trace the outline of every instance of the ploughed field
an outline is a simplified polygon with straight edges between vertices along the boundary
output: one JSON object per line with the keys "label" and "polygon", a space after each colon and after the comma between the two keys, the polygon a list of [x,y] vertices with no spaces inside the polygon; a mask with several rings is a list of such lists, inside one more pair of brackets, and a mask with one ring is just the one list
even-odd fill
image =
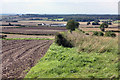
{"label": "ploughed field", "polygon": [[57,33],[58,32],[62,32],[67,31],[65,27],[48,27],[42,26],[44,27],[29,27],[15,28],[3,28],[2,31],[4,33],[8,33],[21,34],[35,35],[53,35]]}
{"label": "ploughed field", "polygon": [[34,66],[47,51],[49,47],[53,42],[52,40],[3,40],[2,43],[2,55],[1,53],[2,59],[2,71],[3,71],[2,76],[3,80],[5,78],[23,78],[25,75],[30,69],[30,68]]}

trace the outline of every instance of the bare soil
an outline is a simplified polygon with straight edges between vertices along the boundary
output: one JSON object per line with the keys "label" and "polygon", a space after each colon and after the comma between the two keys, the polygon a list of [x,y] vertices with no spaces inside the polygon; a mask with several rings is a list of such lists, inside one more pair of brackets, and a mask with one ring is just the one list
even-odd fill
{"label": "bare soil", "polygon": [[68,30],[64,27],[24,27],[22,28],[4,28],[3,27],[2,32],[7,33],[21,34],[25,34],[38,35],[54,35],[58,32],[63,32]]}
{"label": "bare soil", "polygon": [[2,47],[2,55],[1,53],[2,59],[2,72],[3,70],[2,77],[3,79],[8,78],[24,78],[25,75],[30,69],[32,67],[39,61],[37,60],[41,60],[39,59],[44,56],[44,55],[47,51],[49,47],[52,43],[54,41],[50,40],[3,40],[2,43],[3,44]]}

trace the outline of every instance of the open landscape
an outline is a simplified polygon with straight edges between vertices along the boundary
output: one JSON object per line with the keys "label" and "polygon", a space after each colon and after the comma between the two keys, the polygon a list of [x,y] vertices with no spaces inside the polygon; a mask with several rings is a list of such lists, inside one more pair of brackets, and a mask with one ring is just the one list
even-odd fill
{"label": "open landscape", "polygon": [[[53,0],[54,1],[41,0],[36,3],[32,0],[26,2],[22,0],[20,1],[12,0],[8,2],[6,0],[3,6],[7,6],[3,10],[6,14],[0,14],[0,34],[1,48],[2,48],[0,56],[1,62],[2,78],[0,79],[7,80],[7,79],[22,80],[30,79],[41,80],[47,79],[54,80],[58,79],[61,80],[67,79],[94,80],[120,80],[120,59],[119,52],[120,54],[119,45],[119,37],[120,33],[119,24],[120,22],[118,14],[112,14],[112,12],[116,10],[115,8],[112,8],[115,3],[109,4],[105,2],[87,2],[89,3],[84,2],[80,2],[76,0],[76,2],[72,0],[68,1],[64,1],[62,0],[57,2]],[[109,10],[111,13],[106,14]],[[13,12],[15,14],[9,14]],[[83,11],[85,14],[82,14]]]}
{"label": "open landscape", "polygon": [[[99,25],[93,25],[94,21],[90,22],[89,26],[87,22],[78,22],[79,24],[78,28],[71,32],[65,27],[68,25],[68,21],[60,21],[30,20],[22,20],[22,18],[19,22],[19,20],[14,22],[9,21],[9,22],[6,20],[2,22],[1,30],[0,35],[3,35],[2,42],[2,72],[3,70],[2,77],[3,79],[12,78],[17,78],[15,79],[24,78],[76,78],[93,78],[91,77],[100,78],[116,78],[118,77],[117,70],[117,65],[119,60],[117,57],[118,50],[117,41],[119,34],[118,24],[116,23],[111,22],[112,24],[107,26],[109,27],[104,29],[106,31],[101,33],[104,35],[96,35],[95,31],[99,34],[101,32],[100,25],[104,23],[105,22],[99,22]],[[117,36],[112,38],[106,36],[107,31],[108,32],[111,31]],[[109,71],[112,67],[113,71]],[[103,61],[104,61],[101,65],[99,64]],[[65,26],[60,26],[64,24]],[[101,72],[106,72],[106,75],[105,73]],[[110,57],[113,56],[112,58]],[[103,65],[106,64],[108,65]],[[114,65],[109,65],[112,64]]]}

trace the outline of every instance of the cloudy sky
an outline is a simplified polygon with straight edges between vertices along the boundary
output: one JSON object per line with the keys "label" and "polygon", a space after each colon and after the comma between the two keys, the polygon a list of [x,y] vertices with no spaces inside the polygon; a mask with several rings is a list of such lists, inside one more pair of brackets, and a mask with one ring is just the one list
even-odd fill
{"label": "cloudy sky", "polygon": [[10,13],[11,14],[25,14],[29,13],[42,14],[117,14],[118,12],[118,4],[119,0],[2,0],[1,6],[0,6],[2,10],[2,13],[6,14]]}

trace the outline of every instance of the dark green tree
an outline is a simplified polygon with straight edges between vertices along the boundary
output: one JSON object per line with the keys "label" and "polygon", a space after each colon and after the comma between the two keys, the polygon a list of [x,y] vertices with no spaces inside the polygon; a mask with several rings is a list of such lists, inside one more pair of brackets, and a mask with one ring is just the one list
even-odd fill
{"label": "dark green tree", "polygon": [[69,20],[67,23],[67,24],[66,28],[70,30],[71,34],[72,32],[73,31],[77,28],[78,28],[80,24],[77,22],[73,20]]}
{"label": "dark green tree", "polygon": [[99,22],[95,22],[95,21],[91,24],[94,25],[100,25]]}
{"label": "dark green tree", "polygon": [[11,26],[13,24],[10,23],[7,25]]}
{"label": "dark green tree", "polygon": [[110,22],[107,24],[112,25],[112,23]]}
{"label": "dark green tree", "polygon": [[92,23],[88,22],[87,21],[87,25],[90,25]]}
{"label": "dark green tree", "polygon": [[106,27],[107,28],[108,28],[108,24],[106,23],[102,23],[100,26],[101,31],[103,31],[104,33]]}

